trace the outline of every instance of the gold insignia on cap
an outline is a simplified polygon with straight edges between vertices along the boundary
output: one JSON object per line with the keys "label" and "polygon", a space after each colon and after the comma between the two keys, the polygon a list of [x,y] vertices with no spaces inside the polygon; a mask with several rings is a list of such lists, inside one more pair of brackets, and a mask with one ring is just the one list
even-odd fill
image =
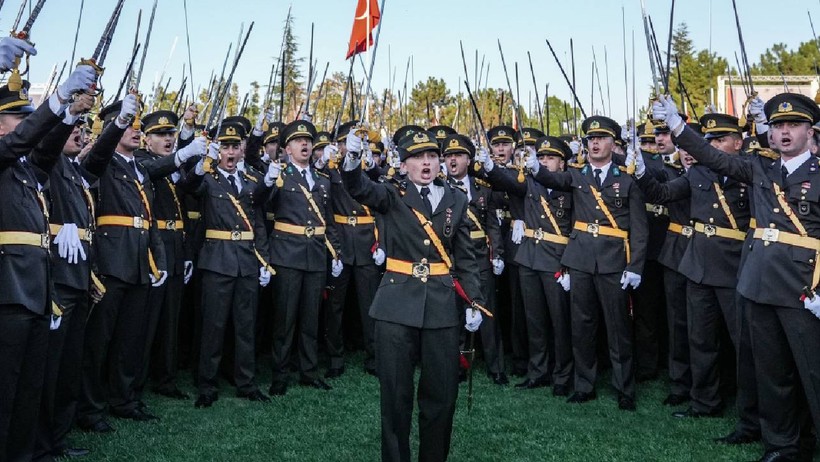
{"label": "gold insignia on cap", "polygon": [[780,104],[778,108],[778,112],[790,112],[793,110],[793,106],[789,103],[788,102],[784,102]]}
{"label": "gold insignia on cap", "polygon": [[325,135],[321,135],[319,139],[322,142],[328,142],[329,140],[327,136]]}
{"label": "gold insignia on cap", "polygon": [[458,139],[454,138],[449,141],[449,147],[458,147],[459,145]]}
{"label": "gold insignia on cap", "polygon": [[531,133],[529,131],[525,131],[527,132],[524,132],[524,137],[525,139],[530,138],[531,138]]}
{"label": "gold insignia on cap", "polygon": [[278,136],[279,134],[279,129],[278,127],[274,127],[271,131],[271,135],[274,136]]}
{"label": "gold insignia on cap", "polygon": [[168,118],[163,116],[158,119],[158,124],[161,125],[166,125],[170,124],[170,122]]}
{"label": "gold insignia on cap", "polygon": [[596,120],[590,123],[590,129],[599,129],[600,127],[600,123]]}
{"label": "gold insignia on cap", "polygon": [[507,135],[506,131],[502,129],[503,130],[499,130],[497,134],[499,136],[505,136]]}
{"label": "gold insignia on cap", "polygon": [[423,143],[428,142],[430,141],[428,136],[424,133],[423,132],[419,132],[413,136],[413,139],[414,143]]}
{"label": "gold insignia on cap", "polygon": [[709,119],[707,123],[706,127],[712,129],[710,128],[715,128],[717,125],[716,120],[714,119]]}
{"label": "gold insignia on cap", "polygon": [[301,124],[297,126],[297,130],[300,131],[304,132],[308,130],[304,124]]}
{"label": "gold insignia on cap", "polygon": [[235,128],[231,126],[228,126],[225,131],[225,135],[228,136],[236,136],[237,134],[237,132]]}
{"label": "gold insignia on cap", "polygon": [[542,148],[550,148],[551,146],[550,142],[548,141],[544,141],[542,144]]}
{"label": "gold insignia on cap", "polygon": [[439,129],[436,134],[437,137],[441,137],[442,138],[446,137],[446,133],[445,130],[441,129]]}
{"label": "gold insignia on cap", "polygon": [[24,87],[19,90],[19,98],[22,100],[27,100],[29,99],[28,90]]}

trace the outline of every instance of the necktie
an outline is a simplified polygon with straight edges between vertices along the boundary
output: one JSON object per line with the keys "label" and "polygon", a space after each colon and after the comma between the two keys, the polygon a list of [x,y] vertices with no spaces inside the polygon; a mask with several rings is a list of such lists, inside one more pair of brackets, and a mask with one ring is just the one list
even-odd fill
{"label": "necktie", "polygon": [[785,165],[781,165],[781,183],[784,188],[786,187],[787,182],[787,178],[789,174],[789,173]]}
{"label": "necktie", "polygon": [[305,170],[301,170],[301,174],[306,185],[310,186],[310,183],[308,182],[307,173],[307,169],[303,169]]}
{"label": "necktie", "polygon": [[128,163],[129,166],[134,174],[138,178],[135,162],[133,160],[129,160]]}
{"label": "necktie", "polygon": [[232,192],[236,197],[240,193],[236,184],[236,179],[234,175],[228,175],[228,179],[230,183]]}
{"label": "necktie", "polygon": [[601,175],[602,171],[601,169],[594,169],[594,174],[596,183],[599,189],[602,187]]}
{"label": "necktie", "polygon": [[430,190],[428,186],[421,187],[420,193],[428,216],[432,216],[432,205],[429,199]]}

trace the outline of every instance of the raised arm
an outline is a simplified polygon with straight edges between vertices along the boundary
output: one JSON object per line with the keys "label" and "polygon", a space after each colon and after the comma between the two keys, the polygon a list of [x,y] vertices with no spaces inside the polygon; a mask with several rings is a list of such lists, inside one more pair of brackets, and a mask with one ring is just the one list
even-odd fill
{"label": "raised arm", "polygon": [[520,197],[525,197],[527,192],[527,185],[526,181],[522,183],[517,181],[517,173],[519,172],[509,169],[497,167],[486,173],[486,177],[492,186],[493,190],[497,190]]}

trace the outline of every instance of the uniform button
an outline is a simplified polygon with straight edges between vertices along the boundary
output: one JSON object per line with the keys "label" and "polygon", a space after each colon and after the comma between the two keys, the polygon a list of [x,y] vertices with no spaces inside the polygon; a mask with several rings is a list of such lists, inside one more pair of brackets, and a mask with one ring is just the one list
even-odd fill
{"label": "uniform button", "polygon": [[807,192],[807,190],[805,189],[801,189],[801,194],[806,194]]}
{"label": "uniform button", "polygon": [[600,210],[600,206],[597,206],[596,204],[595,208],[596,210]]}
{"label": "uniform button", "polygon": [[236,212],[236,215],[239,216],[240,215],[239,212]]}
{"label": "uniform button", "polygon": [[312,223],[309,219],[307,222],[308,225],[311,225]]}
{"label": "uniform button", "polygon": [[394,279],[392,277],[390,280],[391,283],[394,283]]}
{"label": "uniform button", "polygon": [[27,184],[27,181],[26,180],[22,180],[23,185],[24,184]]}
{"label": "uniform button", "polygon": [[545,215],[541,215],[540,217],[541,219],[545,219]]}
{"label": "uniform button", "polygon": [[814,259],[810,259],[809,258],[808,263],[812,264],[814,263]]}
{"label": "uniform button", "polygon": [[774,208],[773,211],[775,213],[779,213],[780,211],[780,209],[778,208]]}
{"label": "uniform button", "polygon": [[769,226],[770,228],[774,228],[775,226],[775,224],[774,223],[770,223]]}
{"label": "uniform button", "polygon": [[423,243],[425,246],[429,246],[431,242],[429,239],[424,239]]}
{"label": "uniform button", "polygon": [[599,222],[598,218],[597,220],[596,218],[595,223],[598,224]]}
{"label": "uniform button", "polygon": [[352,213],[353,215],[357,215],[357,211],[354,210]]}
{"label": "uniform button", "polygon": [[239,229],[239,225],[235,225],[235,228],[238,229]]}
{"label": "uniform button", "polygon": [[805,196],[801,196],[801,200],[805,200],[806,199]]}
{"label": "uniform button", "polygon": [[719,209],[719,204],[717,203],[713,203],[713,208],[717,209],[718,207]]}
{"label": "uniform button", "polygon": [[712,224],[714,223],[714,218],[709,218],[709,223]]}

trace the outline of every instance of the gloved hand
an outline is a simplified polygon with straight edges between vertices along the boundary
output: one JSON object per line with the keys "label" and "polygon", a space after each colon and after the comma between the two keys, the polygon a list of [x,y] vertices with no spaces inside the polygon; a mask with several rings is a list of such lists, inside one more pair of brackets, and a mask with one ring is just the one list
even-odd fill
{"label": "gloved hand", "polygon": [[646,171],[645,163],[640,149],[634,150],[631,143],[627,145],[627,150],[626,165],[629,166],[634,162],[635,168],[635,176],[638,178],[642,178]]}
{"label": "gloved hand", "polygon": [[391,167],[397,170],[401,167],[401,160],[399,155],[397,151],[394,149],[390,157],[390,167]]}
{"label": "gloved hand", "polygon": [[269,283],[271,279],[271,273],[264,267],[260,267],[259,274],[259,285],[262,287],[266,287]]}
{"label": "gloved hand", "polygon": [[524,236],[525,227],[524,226],[524,222],[521,220],[514,220],[512,224],[511,238],[512,242],[516,244],[520,244]]}
{"label": "gloved hand", "polygon": [[260,112],[253,130],[253,134],[256,136],[261,136],[264,131],[263,127],[265,122],[270,123],[274,118],[274,113],[273,109],[268,108],[267,110]]}
{"label": "gloved hand", "polygon": [[272,187],[275,181],[279,176],[281,172],[281,163],[274,161],[269,164],[267,172],[264,179],[265,184],[269,187]]}
{"label": "gloved hand", "polygon": [[535,153],[530,153],[526,159],[526,166],[533,174],[533,175],[537,174],[540,169],[540,163]]}
{"label": "gloved hand", "polygon": [[377,266],[381,266],[384,262],[386,257],[385,253],[382,248],[378,248],[372,253],[372,257],[374,261]]}
{"label": "gloved hand", "polygon": [[368,145],[364,149],[361,156],[362,161],[364,165],[364,169],[369,171],[371,169],[376,165],[373,159],[373,154]]}
{"label": "gloved hand", "polygon": [[78,263],[78,254],[84,262],[87,258],[79,236],[76,224],[66,222],[54,238],[54,242],[58,247],[58,253],[61,258],[66,259],[69,263],[74,264]]}
{"label": "gloved hand", "polygon": [[346,141],[346,148],[349,153],[356,153],[357,155],[362,152],[363,148],[363,143],[362,139],[356,134],[354,129],[351,129],[347,136]]}
{"label": "gloved hand", "polygon": [[58,96],[61,100],[65,101],[71,98],[71,96],[77,93],[89,90],[96,81],[97,75],[95,69],[89,65],[79,65],[69,76],[66,81],[61,84],[57,89]]}
{"label": "gloved hand", "polygon": [[338,147],[332,144],[328,144],[323,150],[323,155],[317,160],[315,164],[316,168],[320,169],[327,165],[330,159],[335,158],[338,153]]}
{"label": "gloved hand", "polygon": [[477,309],[467,308],[465,318],[465,328],[470,332],[476,332],[483,320],[481,312]]}
{"label": "gloved hand", "polygon": [[494,163],[490,157],[489,152],[486,147],[480,146],[476,155],[476,160],[482,164],[486,172],[490,172],[494,167]]}
{"label": "gloved hand", "polygon": [[653,104],[652,114],[655,119],[663,120],[669,127],[673,133],[677,134],[683,122],[675,103],[671,96],[667,95],[661,95]]}
{"label": "gloved hand", "polygon": [[767,124],[767,119],[764,110],[764,102],[759,96],[755,96],[749,104],[748,109],[749,114],[752,115],[756,124]]}
{"label": "gloved hand", "polygon": [[32,56],[36,55],[37,52],[33,45],[25,40],[20,39],[12,36],[8,36],[0,39],[0,72],[5,72],[9,70],[14,66],[15,58],[24,56],[22,55],[26,53]]}
{"label": "gloved hand", "polygon": [[569,273],[564,273],[562,272],[557,278],[556,282],[561,285],[564,291],[568,292],[569,291],[570,291],[571,286],[570,281],[570,277]]}
{"label": "gloved hand", "polygon": [[820,296],[815,295],[812,299],[806,298],[804,300],[804,307],[812,312],[816,317],[820,318]]}
{"label": "gloved hand", "polygon": [[491,260],[491,261],[493,268],[493,273],[497,276],[502,274],[505,267],[504,261],[499,258],[495,258]]}
{"label": "gloved hand", "polygon": [[578,140],[574,140],[569,143],[569,145],[570,149],[573,155],[578,155],[581,149],[581,142],[577,141]]}
{"label": "gloved hand", "polygon": [[208,150],[206,154],[207,157],[211,158],[214,162],[218,162],[219,160],[219,150],[220,146],[219,143],[215,142],[211,142],[208,146]]}
{"label": "gloved hand", "polygon": [[123,98],[121,108],[117,120],[118,125],[121,128],[125,128],[133,119],[138,111],[139,107],[137,96],[129,93]]}
{"label": "gloved hand", "polygon": [[201,156],[206,153],[207,145],[207,139],[203,136],[199,136],[184,148],[180,149],[176,152],[176,160],[178,166],[184,163],[191,158],[195,156]]}
{"label": "gloved hand", "polygon": [[155,278],[156,277],[152,274],[148,275],[150,276],[151,286],[154,287],[158,287],[165,283],[168,274],[167,271],[163,270],[159,271],[160,276],[159,279]]}
{"label": "gloved hand", "polygon": [[184,262],[184,284],[188,284],[193,274],[194,267],[193,266],[193,262],[189,260],[188,260]]}
{"label": "gloved hand", "polygon": [[641,282],[641,275],[628,271],[624,271],[624,272],[620,280],[623,290],[627,290],[625,289],[630,285],[633,289],[637,289]]}
{"label": "gloved hand", "polygon": [[337,277],[342,273],[343,268],[343,264],[342,260],[334,259],[331,264],[331,273],[332,277],[336,278]]}

